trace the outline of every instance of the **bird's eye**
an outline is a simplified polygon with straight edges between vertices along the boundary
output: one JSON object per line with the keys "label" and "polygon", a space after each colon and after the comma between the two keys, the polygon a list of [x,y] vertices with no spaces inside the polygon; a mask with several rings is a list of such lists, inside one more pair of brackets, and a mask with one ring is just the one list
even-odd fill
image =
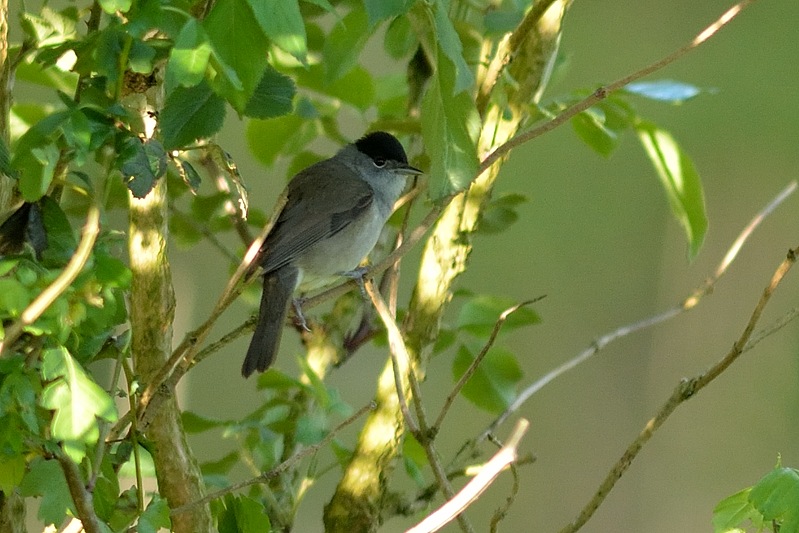
{"label": "bird's eye", "polygon": [[386,160],[381,158],[378,158],[373,160],[374,165],[378,168],[384,168],[387,162]]}

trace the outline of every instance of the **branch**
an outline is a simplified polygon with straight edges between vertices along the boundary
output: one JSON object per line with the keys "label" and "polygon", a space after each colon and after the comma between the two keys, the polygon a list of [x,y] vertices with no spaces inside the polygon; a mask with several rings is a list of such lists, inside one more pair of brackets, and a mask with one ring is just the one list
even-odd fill
{"label": "branch", "polygon": [[101,527],[100,522],[94,510],[91,493],[88,492],[84,484],[79,470],[77,466],[66,454],[59,450],[56,457],[64,473],[69,491],[75,506],[78,517],[82,524],[83,530],[87,533],[100,533],[104,530]]}
{"label": "branch", "polygon": [[0,344],[0,356],[2,356],[4,349],[12,345],[23,332],[25,328],[35,322],[72,283],[85,265],[88,259],[99,232],[99,209],[95,206],[90,206],[86,223],[83,229],[81,240],[76,251],[60,275],[46,288],[33,301],[22,313],[19,320],[7,329],[5,338]]}
{"label": "branch", "polygon": [[755,0],[742,0],[729,9],[714,22],[701,31],[692,41],[668,55],[612,83],[598,88],[590,96],[568,108],[552,119],[532,129],[517,135],[498,147],[485,158],[481,164],[478,173],[481,174],[516,147],[552,130],[561,125],[576,115],[586,110],[615,92],[622,89],[632,82],[655,72],[674,62],[701,45],[737,16],[742,10],[755,2]]}
{"label": "branch", "polygon": [[456,384],[448,396],[433,427],[437,431],[443,422],[444,418],[462,389],[477,369],[485,356],[493,345],[504,323],[509,316],[520,308],[531,304],[539,300],[544,297],[539,298],[522,302],[511,307],[502,312],[497,320],[489,337],[479,354],[475,358]]}
{"label": "branch", "polygon": [[707,371],[690,379],[682,379],[671,395],[626,450],[609,472],[597,491],[583,509],[575,521],[562,528],[560,533],[574,533],[588,521],[635,459],[642,448],[675,410],[681,404],[694,396],[719,376],[740,357],[747,345],[763,311],[781,282],[796,261],[799,247],[788,251],[786,259],[779,265],[756,305],[741,335],[727,354]]}
{"label": "branch", "polygon": [[171,517],[189,511],[198,506],[204,505],[227,494],[252,485],[268,482],[286,471],[303,458],[313,454],[329,444],[342,429],[351,424],[367,412],[376,408],[373,401],[364,406],[337,426],[319,442],[296,453],[276,467],[253,478],[235,484],[207,495],[200,499],[171,510]]}
{"label": "branch", "polygon": [[[694,308],[704,296],[711,293],[719,279],[725,274],[740,250],[756,228],[791,194],[797,189],[797,181],[792,181],[749,222],[730,247],[712,276],[679,304],[659,314],[619,328],[600,337],[578,355],[552,370],[524,389],[509,407],[484,430],[472,443],[476,445],[483,441],[534,395],[545,386],[568,371],[575,368],[592,357],[609,344],[621,338],[666,321]],[[467,448],[468,444],[462,450]]]}
{"label": "branch", "polygon": [[437,531],[458,516],[481,495],[503,470],[515,461],[518,455],[517,451],[519,443],[529,427],[529,422],[525,419],[520,419],[506,443],[481,469],[479,473],[454,497],[414,527],[410,529],[405,533],[429,533]]}

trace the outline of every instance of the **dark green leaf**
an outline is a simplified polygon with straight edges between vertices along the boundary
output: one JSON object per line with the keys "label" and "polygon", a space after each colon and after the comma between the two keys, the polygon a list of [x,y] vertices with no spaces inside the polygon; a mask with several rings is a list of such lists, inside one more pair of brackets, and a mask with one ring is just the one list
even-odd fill
{"label": "dark green leaf", "polygon": [[408,434],[404,440],[402,454],[406,472],[409,476],[416,484],[420,488],[426,487],[427,483],[423,473],[424,469],[429,465],[424,449],[412,435]]}
{"label": "dark green leaf", "polygon": [[204,21],[203,26],[212,44],[214,53],[219,63],[220,71],[214,81],[215,90],[227,100],[237,111],[242,112],[259,83],[267,63],[266,46],[266,38],[259,25],[250,6],[246,0],[228,0],[223,2],[215,2],[211,11]]}
{"label": "dark green leaf", "polygon": [[384,40],[384,48],[389,55],[396,59],[404,58],[410,55],[418,46],[418,38],[412,28],[408,17],[397,17],[389,24]]}
{"label": "dark green leaf", "polygon": [[271,524],[263,506],[256,501],[244,495],[238,496],[231,494],[227,494],[224,500],[225,510],[221,515],[219,521],[219,529],[220,533],[261,533],[271,531]]}
{"label": "dark green leaf", "polygon": [[72,499],[62,469],[56,460],[46,460],[37,457],[33,459],[25,476],[20,486],[20,495],[25,496],[36,496],[42,498],[37,516],[46,524],[61,524],[69,510],[76,517]]}
{"label": "dark green leaf", "polygon": [[193,193],[197,193],[201,184],[201,178],[199,174],[188,161],[179,161],[181,176],[186,184],[189,186]]}
{"label": "dark green leaf", "polygon": [[162,529],[171,530],[170,510],[166,500],[161,499],[158,495],[155,495],[144,511],[139,519],[137,529],[138,533],[157,533]]}
{"label": "dark green leaf", "polygon": [[617,134],[605,126],[605,117],[601,110],[596,108],[591,108],[574,116],[571,121],[573,127],[578,136],[591,148],[604,157],[609,157],[618,145],[620,140]]}
{"label": "dark green leaf", "polygon": [[65,214],[57,202],[49,197],[43,197],[39,203],[43,225],[47,238],[47,245],[42,254],[42,261],[49,266],[61,266],[66,264],[71,258],[77,246],[73,230]]}
{"label": "dark green leaf", "polygon": [[186,146],[198,139],[209,137],[219,131],[224,123],[225,111],[224,101],[214,93],[206,81],[192,87],[178,87],[174,89],[165,102],[164,109],[161,115],[161,130],[165,148],[169,150]]}
{"label": "dark green leaf", "polygon": [[[450,61],[454,72],[454,82],[450,88],[453,94],[458,94],[470,88],[474,83],[474,77],[463,55],[463,48],[460,38],[449,17],[448,10],[449,2],[441,1],[433,4],[431,8],[433,11],[436,39],[439,49]],[[442,61],[439,57],[438,62],[440,70]]]}
{"label": "dark green leaf", "polygon": [[[516,305],[518,301],[508,298],[485,295],[481,295],[469,299],[460,309],[457,321],[457,327],[474,335],[483,338],[488,338],[499,318],[502,313]],[[521,307],[507,316],[501,331],[506,331],[539,323],[541,319],[536,312],[526,307]]]}
{"label": "dark green leaf", "polygon": [[296,88],[292,79],[280,73],[273,68],[267,65],[262,77],[251,98],[245,107],[244,115],[253,118],[264,119],[276,117],[290,113],[292,109],[292,102],[296,92]]}
{"label": "dark green leaf", "polygon": [[188,87],[199,84],[203,79],[208,65],[212,50],[208,37],[200,23],[194,18],[189,18],[176,38],[167,67],[167,87],[170,92],[177,85]]}
{"label": "dark green leaf", "polygon": [[[522,372],[514,354],[502,348],[492,347],[488,352],[477,369],[461,390],[461,394],[477,407],[492,413],[501,413],[516,398],[516,386],[522,377]],[[466,371],[474,360],[477,351],[469,349],[465,346],[461,346],[453,362],[452,372],[455,380],[459,379]]]}
{"label": "dark green leaf", "polygon": [[156,180],[166,171],[166,154],[162,145],[157,141],[153,139],[143,143],[138,138],[130,136],[123,139],[117,163],[129,189],[136,198],[144,198],[154,186]]}
{"label": "dark green leaf", "polygon": [[287,0],[273,1],[249,0],[250,5],[262,30],[276,45],[293,56],[304,65],[307,60],[307,40],[304,22],[299,7],[298,0]]}
{"label": "dark green leaf", "polygon": [[43,353],[42,373],[44,380],[51,381],[42,392],[41,406],[54,411],[51,432],[54,439],[62,441],[63,449],[76,463],[80,463],[85,455],[86,447],[94,445],[97,441],[99,434],[97,418],[112,422],[117,419],[116,409],[113,401],[107,393],[93,381],[65,349],[62,347],[48,350]]}
{"label": "dark green leaf", "polygon": [[353,9],[330,33],[325,42],[323,53],[323,63],[328,80],[332,82],[340,78],[356,66],[361,51],[372,33],[369,28],[365,10],[359,9]]}
{"label": "dark green leaf", "polygon": [[455,75],[453,65],[439,53],[438,71],[429,82],[429,87],[422,101],[421,126],[427,152],[431,161],[429,174],[432,182],[430,193],[434,200],[465,189],[476,176],[479,164],[477,156],[475,143],[479,133],[480,123],[472,97],[466,92],[454,92]]}
{"label": "dark green leaf", "polygon": [[526,197],[520,194],[516,194],[510,193],[491,200],[482,214],[478,228],[478,233],[495,234],[505,230],[518,219],[517,207],[527,201]]}
{"label": "dark green leaf", "polygon": [[655,168],[668,198],[673,214],[684,228],[689,244],[689,258],[693,259],[698,253],[702,245],[707,229],[704,195],[701,180],[690,158],[685,154],[672,136],[664,130],[649,122],[641,122],[636,127],[639,138]]}
{"label": "dark green leaf", "polygon": [[373,27],[378,23],[384,20],[406,13],[413,4],[415,0],[365,0],[364,3],[368,16],[369,26]]}
{"label": "dark green leaf", "polygon": [[691,99],[702,93],[703,90],[693,85],[682,82],[671,80],[660,80],[656,81],[641,81],[628,84],[624,91],[658,101],[673,103],[678,104]]}
{"label": "dark green leaf", "polygon": [[796,469],[784,467],[777,467],[758,482],[751,490],[748,499],[767,521],[776,520],[781,522],[780,532],[787,531],[794,532],[799,531],[799,473]]}

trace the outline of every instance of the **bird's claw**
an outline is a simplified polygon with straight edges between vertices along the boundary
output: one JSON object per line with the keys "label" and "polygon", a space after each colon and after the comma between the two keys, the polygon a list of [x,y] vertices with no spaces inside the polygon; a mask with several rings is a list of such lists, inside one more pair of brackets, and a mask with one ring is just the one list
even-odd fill
{"label": "bird's claw", "polygon": [[297,325],[309,333],[311,330],[308,325],[302,310],[302,306],[303,300],[299,298],[292,299],[292,304],[294,312]]}
{"label": "bird's claw", "polygon": [[368,297],[365,286],[365,278],[367,273],[369,269],[366,267],[358,267],[353,270],[341,273],[342,276],[352,279],[357,283],[362,296],[366,301]]}

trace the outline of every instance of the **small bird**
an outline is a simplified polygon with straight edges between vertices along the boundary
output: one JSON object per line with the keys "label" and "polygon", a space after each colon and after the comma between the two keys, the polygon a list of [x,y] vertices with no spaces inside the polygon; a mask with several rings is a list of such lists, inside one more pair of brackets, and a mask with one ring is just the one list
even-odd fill
{"label": "small bird", "polygon": [[265,239],[256,261],[263,269],[264,279],[258,319],[242,368],[242,375],[247,378],[255,371],[264,372],[273,362],[278,350],[282,331],[294,293],[298,288],[303,292],[324,287],[340,276],[352,272],[374,247],[395,203],[405,188],[407,176],[422,174],[420,170],[409,165],[402,144],[389,133],[378,131],[369,134],[346,146],[331,158],[319,162],[294,175],[287,187],[287,200],[272,230]]}

